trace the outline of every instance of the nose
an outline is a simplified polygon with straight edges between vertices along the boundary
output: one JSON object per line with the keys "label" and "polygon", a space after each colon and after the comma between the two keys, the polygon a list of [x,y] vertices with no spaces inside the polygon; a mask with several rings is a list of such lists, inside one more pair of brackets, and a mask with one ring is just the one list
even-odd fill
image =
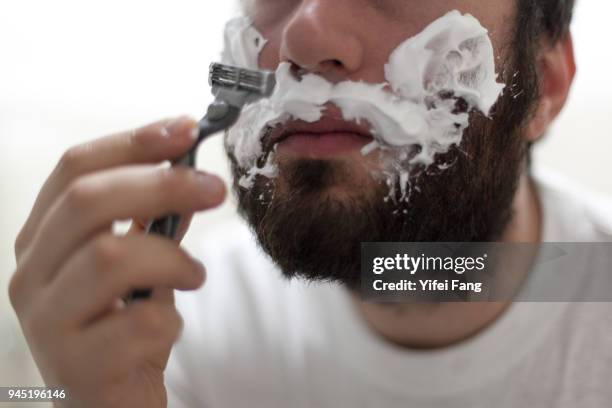
{"label": "nose", "polygon": [[280,50],[280,60],[291,62],[294,68],[302,72],[315,73],[324,77],[331,82],[338,82],[346,79],[361,69],[363,61],[364,46],[359,37],[359,28],[351,15],[351,8],[355,7],[355,3],[347,0],[303,0],[285,27],[283,32]]}

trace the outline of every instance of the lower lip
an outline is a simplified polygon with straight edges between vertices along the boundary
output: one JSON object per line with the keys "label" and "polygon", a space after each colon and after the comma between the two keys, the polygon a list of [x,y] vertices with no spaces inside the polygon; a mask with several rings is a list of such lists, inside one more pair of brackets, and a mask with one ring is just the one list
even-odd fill
{"label": "lower lip", "polygon": [[305,133],[293,134],[278,144],[277,150],[277,154],[288,154],[313,158],[328,158],[360,151],[365,146],[373,140],[354,133],[346,133],[336,132],[338,133],[318,134],[309,134]]}

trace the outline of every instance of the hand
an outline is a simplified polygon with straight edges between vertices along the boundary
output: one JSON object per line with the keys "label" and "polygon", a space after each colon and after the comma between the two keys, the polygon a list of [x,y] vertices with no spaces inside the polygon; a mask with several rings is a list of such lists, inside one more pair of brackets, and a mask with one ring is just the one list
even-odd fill
{"label": "hand", "polygon": [[[166,407],[167,403],[163,374],[171,349],[181,330],[182,321],[174,305],[173,290],[193,290],[203,285],[205,270],[201,263],[191,258],[177,243],[162,237],[143,234],[143,224],[135,221],[126,236],[115,236],[112,231],[113,221],[128,219],[148,220],[173,213],[184,215],[181,236],[187,231],[191,213],[219,206],[227,195],[223,182],[217,177],[184,168],[161,168],[158,163],[180,157],[194,144],[195,121],[182,118],[172,121],[164,121],[133,131],[107,137],[70,149],[63,157],[44,185],[29,217],[15,243],[17,269],[10,283],[9,294],[34,358],[47,385],[66,388],[70,400],[60,406],[73,407]],[[135,288],[153,288],[152,299],[127,305],[120,300]]]}

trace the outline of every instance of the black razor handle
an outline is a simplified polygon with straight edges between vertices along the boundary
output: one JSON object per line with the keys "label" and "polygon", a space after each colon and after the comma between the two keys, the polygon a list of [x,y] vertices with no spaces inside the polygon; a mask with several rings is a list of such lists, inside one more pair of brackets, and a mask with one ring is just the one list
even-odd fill
{"label": "black razor handle", "polygon": [[[186,155],[173,162],[173,166],[182,166],[195,168],[197,151],[200,143],[212,135],[228,128],[235,124],[241,114],[241,109],[227,104],[228,103],[218,101],[209,106],[207,115],[199,122],[199,133],[198,140]],[[172,240],[176,239],[181,221],[181,216],[176,214],[172,214],[157,219],[152,222],[147,229],[147,234],[154,234],[166,237]],[[150,299],[152,293],[152,289],[137,289],[128,295],[126,301],[129,303],[138,300]]]}

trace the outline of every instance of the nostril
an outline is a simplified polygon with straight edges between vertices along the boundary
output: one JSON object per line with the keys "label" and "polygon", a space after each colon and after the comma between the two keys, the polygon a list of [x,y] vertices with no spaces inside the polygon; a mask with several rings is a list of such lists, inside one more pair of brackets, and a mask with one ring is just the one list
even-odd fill
{"label": "nostril", "polygon": [[338,59],[329,59],[319,64],[319,70],[318,68],[319,73],[336,74],[344,72],[346,67],[342,61]]}
{"label": "nostril", "polygon": [[301,81],[303,77],[309,73],[312,73],[320,75],[330,73],[337,72],[344,69],[345,67],[344,63],[340,60],[336,59],[330,59],[318,64],[318,66],[312,69],[303,67],[291,60],[286,61],[291,64],[290,73],[296,80]]}
{"label": "nostril", "polygon": [[301,67],[297,64],[291,60],[288,62],[292,65],[291,66],[290,72],[293,77],[298,80],[301,80],[304,75],[306,75],[307,71],[307,70]]}

